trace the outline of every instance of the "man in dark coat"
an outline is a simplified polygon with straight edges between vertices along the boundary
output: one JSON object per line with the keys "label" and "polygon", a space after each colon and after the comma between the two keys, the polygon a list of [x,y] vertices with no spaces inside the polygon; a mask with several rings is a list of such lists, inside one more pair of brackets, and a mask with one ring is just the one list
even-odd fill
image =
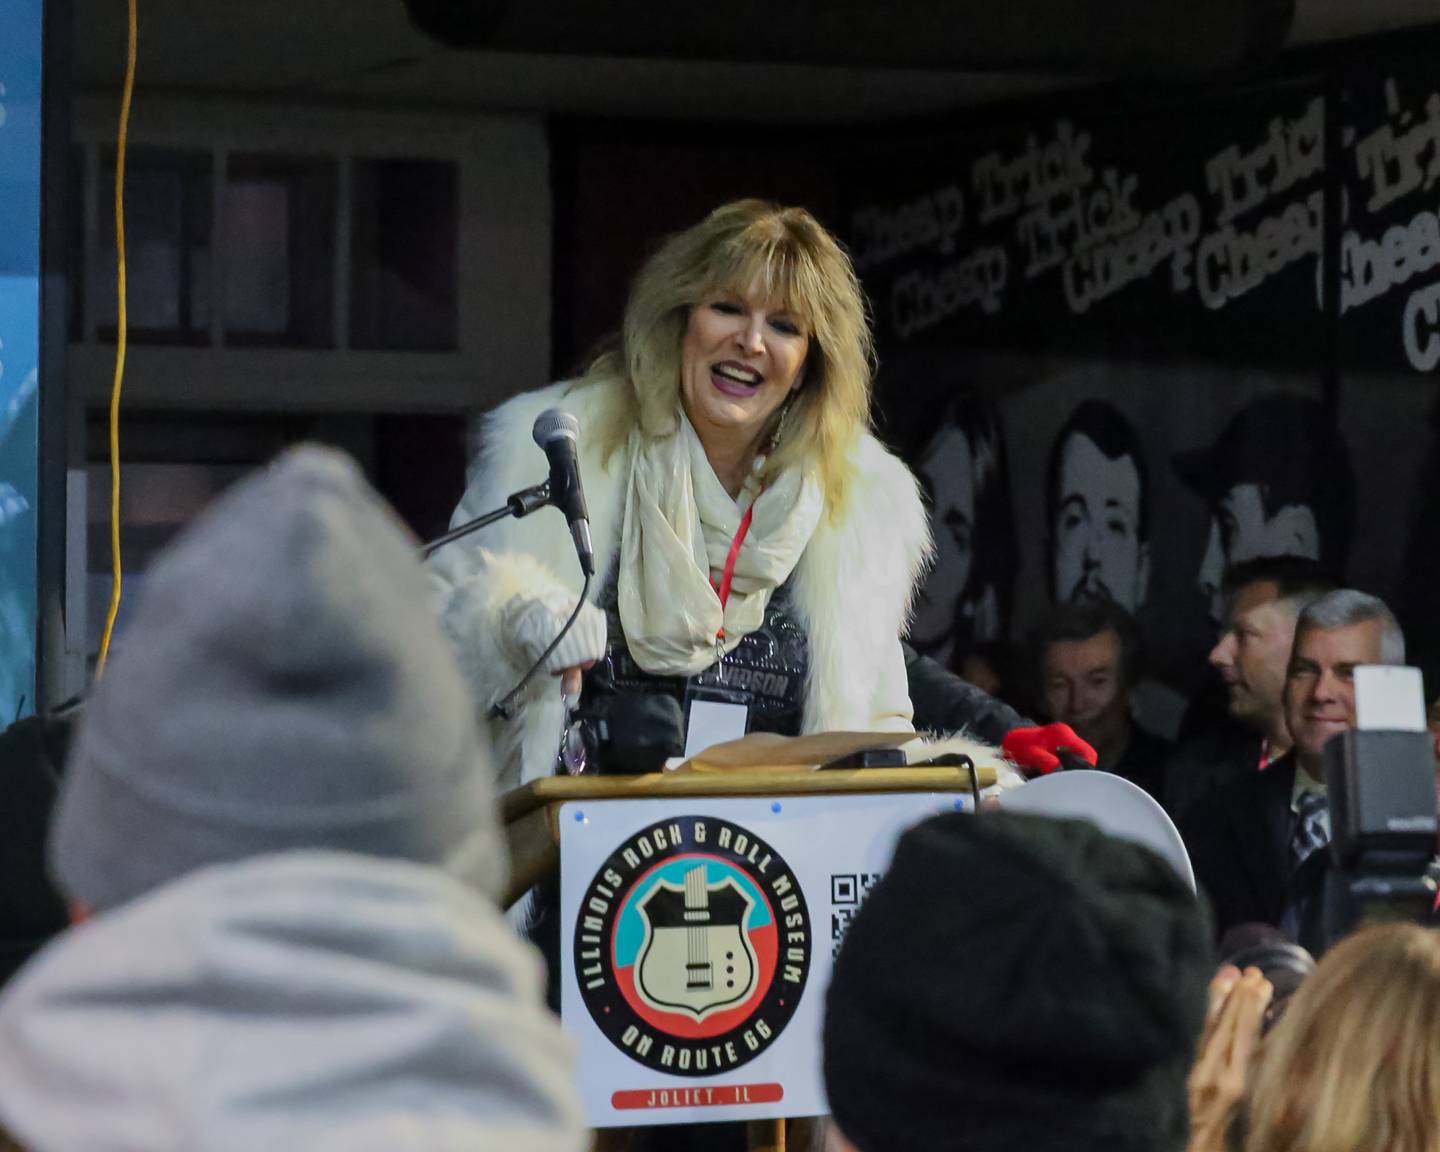
{"label": "man in dark coat", "polygon": [[1084,599],[1055,606],[1038,627],[1032,643],[1039,701],[1048,720],[1068,725],[1097,751],[1097,767],[1130,780],[1159,801],[1162,791],[1163,767],[1173,748],[1169,742],[1143,728],[1132,715],[1130,694],[1139,677],[1139,637],[1133,616],[1108,600]]}
{"label": "man in dark coat", "polygon": [[19,720],[0,734],[0,869],[0,986],[4,983],[48,940],[69,924],[66,904],[48,877],[45,862],[45,840],[70,737],[71,721],[64,717],[35,717]]}
{"label": "man in dark coat", "polygon": [[1300,612],[1283,692],[1284,712],[1293,743],[1292,750],[1260,771],[1241,774],[1215,789],[1188,813],[1180,826],[1199,882],[1213,903],[1218,934],[1242,923],[1260,922],[1278,926],[1315,955],[1325,948],[1322,900],[1328,870],[1329,812],[1324,780],[1323,746],[1334,736],[1355,726],[1353,670],[1358,665],[1404,663],[1404,639],[1397,622],[1380,599],[1344,588],[1315,600]]}
{"label": "man in dark coat", "polygon": [[1252,775],[1285,754],[1292,745],[1281,700],[1299,612],[1307,604],[1337,586],[1320,563],[1299,557],[1262,557],[1233,566],[1225,578],[1225,622],[1207,660],[1219,675],[1225,710],[1179,746],[1166,767],[1163,803],[1176,822],[1182,822],[1189,807],[1215,789],[1240,776]]}

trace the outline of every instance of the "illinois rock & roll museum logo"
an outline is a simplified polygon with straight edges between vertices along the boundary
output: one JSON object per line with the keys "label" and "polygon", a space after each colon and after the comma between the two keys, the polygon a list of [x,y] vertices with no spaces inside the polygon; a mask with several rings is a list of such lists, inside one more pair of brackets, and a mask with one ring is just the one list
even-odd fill
{"label": "illinois rock & roll museum logo", "polygon": [[808,907],[793,872],[773,847],[742,825],[710,816],[680,816],[657,822],[627,838],[606,860],[584,892],[574,934],[574,965],[581,996],[595,1023],[614,1046],[645,1067],[672,1075],[699,1077],[722,1075],[758,1057],[780,1036],[799,1004],[809,972],[812,939]]}

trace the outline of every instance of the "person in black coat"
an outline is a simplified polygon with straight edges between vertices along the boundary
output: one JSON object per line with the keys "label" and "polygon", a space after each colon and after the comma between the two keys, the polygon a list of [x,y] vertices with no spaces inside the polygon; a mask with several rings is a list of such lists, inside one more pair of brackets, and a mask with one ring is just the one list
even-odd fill
{"label": "person in black coat", "polygon": [[1173,750],[1171,743],[1139,726],[1131,711],[1131,691],[1139,678],[1140,638],[1132,615],[1108,600],[1084,599],[1055,606],[1038,624],[1031,642],[1038,700],[1049,721],[1067,724],[1096,750],[1099,768],[1129,780],[1160,801],[1162,795],[1164,765]]}
{"label": "person in black coat", "polygon": [[1207,660],[1220,676],[1215,686],[1219,699],[1203,691],[1192,709],[1206,713],[1166,765],[1164,805],[1178,824],[1190,806],[1238,776],[1249,776],[1285,754],[1292,747],[1282,697],[1299,612],[1311,601],[1337,588],[1335,579],[1318,563],[1298,556],[1261,557],[1234,565],[1225,576],[1225,622]]}
{"label": "person in black coat", "polygon": [[1294,909],[1287,933],[1314,954],[1324,950],[1316,896],[1323,887],[1327,853],[1315,852],[1298,867],[1293,866],[1290,849],[1297,764],[1292,751],[1261,770],[1234,776],[1205,796],[1186,815],[1180,828],[1199,884],[1211,901],[1218,936],[1246,923],[1282,926],[1288,910]]}
{"label": "person in black coat", "polygon": [[49,879],[46,867],[45,846],[49,823],[70,738],[71,721],[63,717],[34,717],[18,721],[0,733],[0,878],[0,986],[6,982],[51,937],[69,924],[67,906]]}
{"label": "person in black coat", "polygon": [[1329,885],[1329,814],[1324,782],[1324,745],[1337,734],[1356,726],[1353,671],[1359,665],[1404,663],[1404,637],[1384,602],[1348,588],[1315,599],[1300,612],[1283,692],[1285,717],[1293,749],[1261,770],[1232,778],[1195,804],[1179,823],[1199,884],[1212,901],[1218,934],[1244,923],[1260,922],[1278,926],[1313,954],[1319,955],[1328,944],[1325,906],[1334,886]]}

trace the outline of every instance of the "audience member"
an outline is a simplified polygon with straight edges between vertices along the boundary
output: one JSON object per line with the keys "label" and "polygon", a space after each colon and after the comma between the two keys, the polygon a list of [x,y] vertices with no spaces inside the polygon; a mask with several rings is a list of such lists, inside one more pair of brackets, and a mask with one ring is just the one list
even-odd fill
{"label": "audience member", "polygon": [[1253,970],[1242,978],[1234,969],[1221,972],[1211,996],[1223,1000],[1192,1079],[1193,1152],[1432,1152],[1440,1142],[1440,933],[1409,924],[1391,923],[1366,926],[1333,948],[1300,987],[1286,1013],[1260,1047],[1255,1044],[1265,990]]}
{"label": "audience member", "polygon": [[1234,1116],[1248,1089],[1253,1060],[1273,996],[1273,987],[1257,967],[1238,968],[1227,963],[1221,966],[1210,983],[1204,1033],[1196,1060],[1188,1080],[1191,1138],[1186,1152],[1233,1152]]}
{"label": "audience member", "polygon": [[1218,951],[1223,963],[1241,971],[1255,967],[1270,985],[1272,993],[1264,1024],[1267,1030],[1282,1015],[1295,991],[1316,967],[1316,961],[1310,953],[1293,942],[1278,927],[1261,923],[1248,923],[1230,929],[1220,939]]}
{"label": "audience member", "polygon": [[587,1143],[571,1079],[569,1046],[540,1001],[541,963],[512,933],[494,902],[507,873],[495,815],[491,759],[477,736],[467,689],[434,620],[412,539],[344,457],[306,448],[232,490],[153,565],[126,638],[88,704],[65,775],[50,841],[51,866],[81,922],[34,959],[0,999],[0,1124],[29,1152],[187,1152],[225,1147],[315,1152],[482,1147],[576,1151]]}
{"label": "audience member", "polygon": [[827,996],[823,1043],[825,1084],[836,1127],[848,1146],[863,1152],[964,1147],[969,1152],[1176,1152],[1187,1140],[1186,1083],[1204,1017],[1206,983],[1215,966],[1205,912],[1172,867],[1145,848],[1106,836],[1090,824],[988,811],[977,817],[950,813],[927,821],[903,835],[892,864],[848,928]]}
{"label": "audience member", "polygon": [[1299,611],[1312,600],[1336,587],[1320,563],[1299,557],[1259,558],[1235,565],[1225,576],[1225,623],[1208,659],[1223,683],[1229,723],[1217,723],[1181,744],[1165,769],[1165,805],[1175,819],[1181,820],[1191,805],[1233,777],[1251,774],[1290,750],[1290,738],[1281,698]]}
{"label": "audience member", "polygon": [[1432,744],[1437,766],[1437,773],[1440,773],[1440,696],[1438,696],[1428,704],[1426,715],[1427,727],[1432,739]]}
{"label": "audience member", "polygon": [[1018,713],[1014,707],[954,673],[905,642],[903,647],[915,726],[918,731],[949,734],[962,733],[1002,747],[1005,755],[1023,773],[1030,776],[1055,771],[1060,765],[1059,753],[1067,753],[1074,761],[1095,764],[1096,751],[1067,725],[1059,722],[1037,727]]}
{"label": "audience member", "polygon": [[65,902],[46,873],[44,841],[71,733],[71,720],[62,717],[32,716],[14,723],[0,735],[0,826],[0,912],[0,985],[4,984],[45,942],[67,926],[68,918]]}
{"label": "audience member", "polygon": [[1321,899],[1328,855],[1321,850],[1328,842],[1330,832],[1322,753],[1326,741],[1355,725],[1353,669],[1360,664],[1403,664],[1404,640],[1394,616],[1380,599],[1346,588],[1311,601],[1299,614],[1282,697],[1292,748],[1261,771],[1237,776],[1194,805],[1180,826],[1199,881],[1214,903],[1218,930],[1223,932],[1240,923],[1258,922],[1276,925],[1316,956],[1324,949]]}
{"label": "audience member", "polygon": [[[1141,440],[1130,418],[1107,401],[1089,397],[1072,410],[1051,444],[1045,475],[1046,560],[1053,603],[1090,599],[1110,600],[1137,617],[1147,600],[1151,567],[1151,484]],[[1185,710],[1185,697],[1161,680],[1144,675],[1129,690],[1131,712],[1147,730],[1173,740]]]}
{"label": "audience member", "polygon": [[[1440,804],[1440,696],[1430,701],[1426,711],[1426,725],[1431,738],[1435,770],[1435,782],[1437,797],[1437,804]],[[1435,862],[1435,874],[1440,881],[1440,855]],[[1440,901],[1437,901],[1436,913],[1440,916]],[[1440,832],[1437,832],[1437,847],[1440,847]]]}
{"label": "audience member", "polygon": [[1131,715],[1130,692],[1138,677],[1139,639],[1133,617],[1110,601],[1087,599],[1055,606],[1039,625],[1034,639],[1041,709],[1050,721],[1067,724],[1097,751],[1098,767],[1128,779],[1159,799],[1162,791],[1163,767],[1172,749],[1169,743],[1142,728]]}
{"label": "audience member", "polygon": [[1260,1053],[1249,1110],[1244,1152],[1293,1149],[1297,1152],[1369,1152],[1431,1152],[1440,1140],[1440,934],[1414,925],[1394,923],[1364,928],[1336,946],[1303,985]]}

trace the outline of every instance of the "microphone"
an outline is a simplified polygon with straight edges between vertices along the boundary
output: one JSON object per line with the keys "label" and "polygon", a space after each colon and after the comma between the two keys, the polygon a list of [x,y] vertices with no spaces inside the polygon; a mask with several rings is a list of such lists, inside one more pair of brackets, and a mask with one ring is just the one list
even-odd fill
{"label": "microphone", "polygon": [[588,575],[594,575],[594,558],[587,510],[577,460],[578,422],[572,414],[553,407],[541,413],[534,423],[533,436],[536,443],[546,454],[550,464],[549,483],[551,500],[564,514],[569,523],[582,570]]}

